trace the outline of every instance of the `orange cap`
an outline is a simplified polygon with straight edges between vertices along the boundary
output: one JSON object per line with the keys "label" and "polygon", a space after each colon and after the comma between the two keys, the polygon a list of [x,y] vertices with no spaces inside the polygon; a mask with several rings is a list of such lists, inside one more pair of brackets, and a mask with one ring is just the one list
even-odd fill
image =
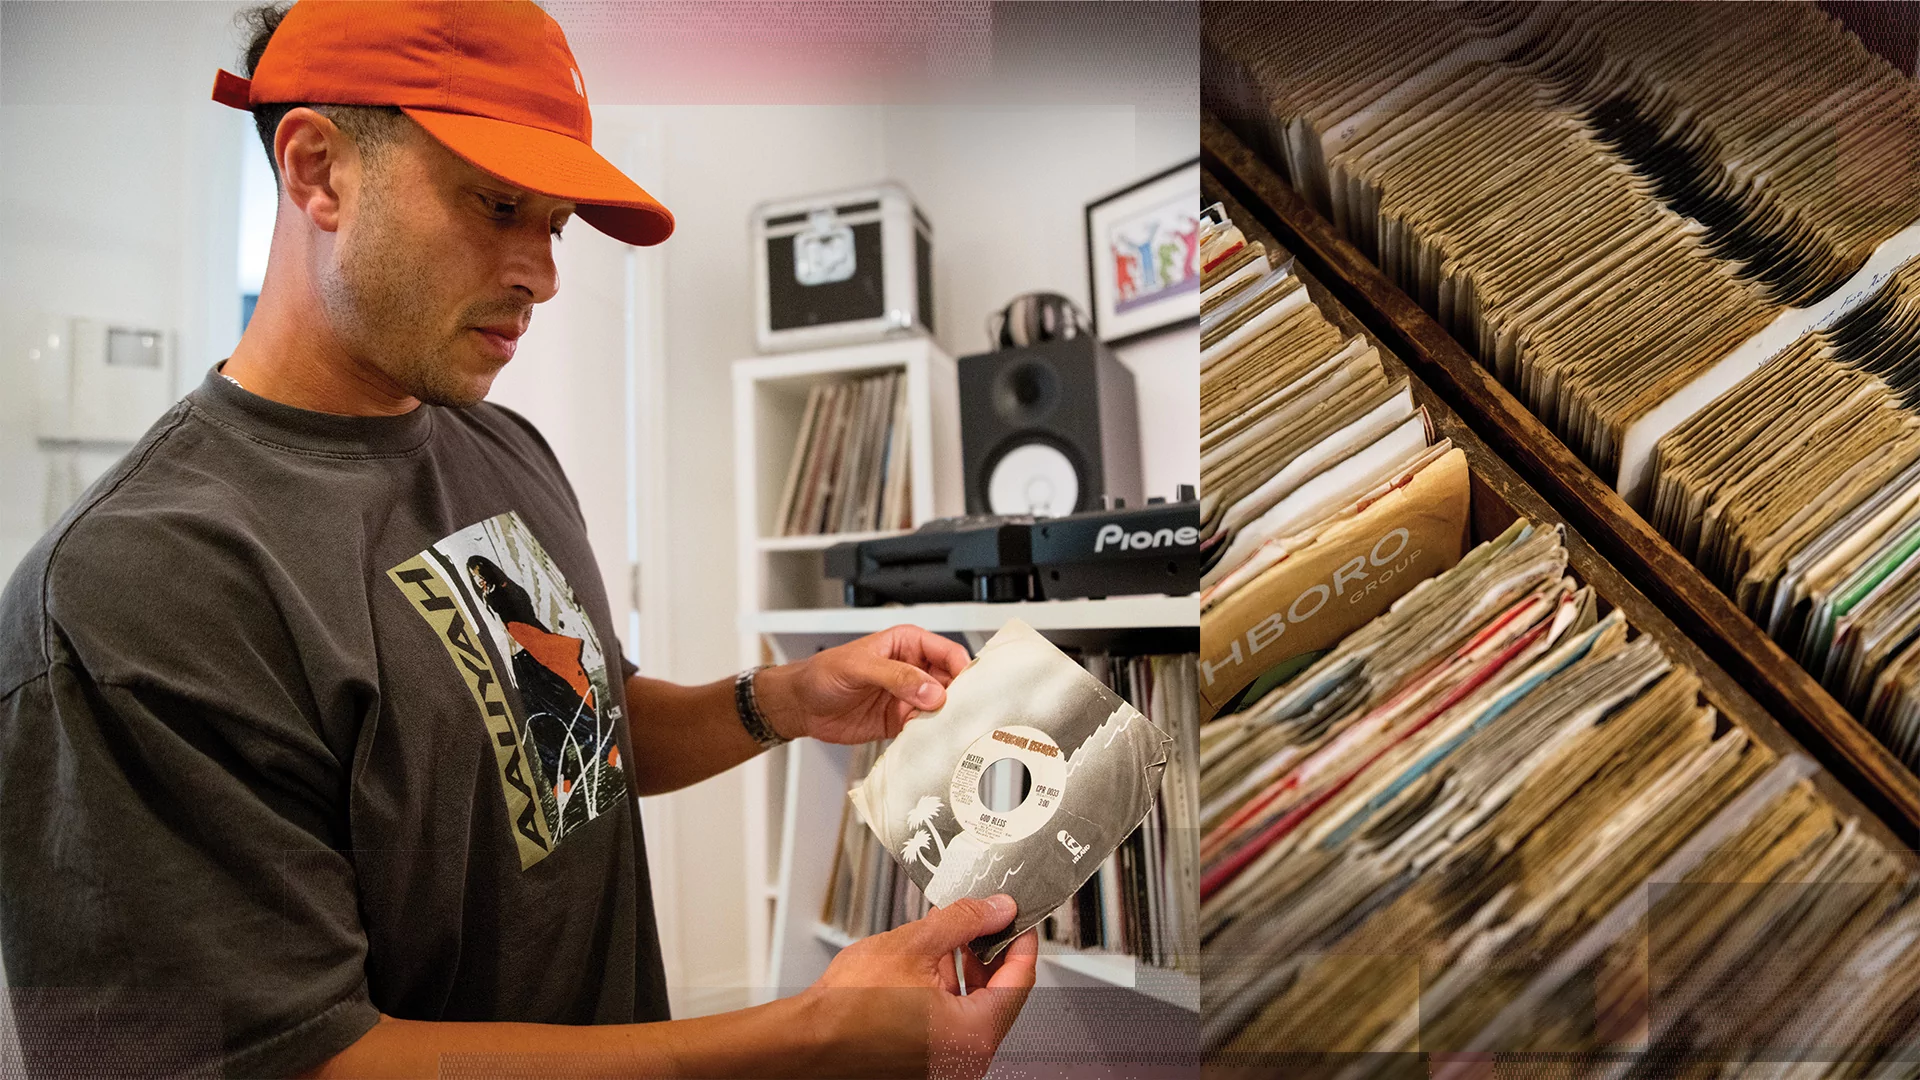
{"label": "orange cap", "polygon": [[582,79],[559,24],[529,0],[301,0],[290,9],[271,37],[250,81],[219,70],[212,99],[243,111],[273,103],[396,106],[461,158],[515,186],[578,204],[578,217],[618,240],[635,245],[657,244],[672,234],[672,213],[591,147],[591,116]]}

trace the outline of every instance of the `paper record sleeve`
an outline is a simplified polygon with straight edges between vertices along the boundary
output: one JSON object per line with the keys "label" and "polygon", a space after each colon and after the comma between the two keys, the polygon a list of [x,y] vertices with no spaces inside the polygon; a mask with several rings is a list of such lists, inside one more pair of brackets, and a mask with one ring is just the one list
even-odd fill
{"label": "paper record sleeve", "polygon": [[[859,816],[935,907],[1005,892],[1019,908],[1010,927],[971,942],[977,957],[990,963],[1012,940],[1066,902],[1151,811],[1172,743],[1169,735],[1025,623],[1011,619],[950,684],[943,708],[913,717],[849,795]],[[1009,758],[1025,768],[1024,796],[1014,806],[996,811],[981,794],[981,778],[999,762]]]}

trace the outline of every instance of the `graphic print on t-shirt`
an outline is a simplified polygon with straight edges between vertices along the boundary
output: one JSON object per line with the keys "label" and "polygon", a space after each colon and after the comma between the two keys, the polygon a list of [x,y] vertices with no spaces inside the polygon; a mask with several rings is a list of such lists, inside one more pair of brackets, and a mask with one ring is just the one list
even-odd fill
{"label": "graphic print on t-shirt", "polygon": [[[523,870],[542,859],[574,830],[628,797],[615,736],[618,708],[609,690],[605,658],[593,626],[563,575],[516,512],[507,512],[458,530],[388,572],[390,577],[439,637],[473,697],[493,745]],[[517,709],[500,687],[501,677],[476,631],[479,627],[494,646],[493,655],[506,658],[504,681],[518,692]]]}

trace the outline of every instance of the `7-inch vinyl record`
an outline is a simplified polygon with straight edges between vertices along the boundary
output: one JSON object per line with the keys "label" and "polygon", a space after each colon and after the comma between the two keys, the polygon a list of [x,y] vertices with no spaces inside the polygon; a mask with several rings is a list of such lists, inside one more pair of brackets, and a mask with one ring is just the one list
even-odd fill
{"label": "7-inch vinyl record", "polygon": [[1069,899],[1153,808],[1172,738],[1021,620],[1010,619],[948,688],[944,707],[912,718],[849,796],[862,819],[935,906],[1005,892],[1013,897],[1019,910],[1009,928],[971,942],[976,956],[989,963],[1015,938]]}

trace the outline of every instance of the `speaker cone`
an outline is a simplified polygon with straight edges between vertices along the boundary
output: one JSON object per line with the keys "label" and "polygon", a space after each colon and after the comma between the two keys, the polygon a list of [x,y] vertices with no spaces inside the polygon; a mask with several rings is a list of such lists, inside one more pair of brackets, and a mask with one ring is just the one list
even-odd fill
{"label": "speaker cone", "polygon": [[1052,364],[1032,361],[1010,364],[1001,369],[995,377],[992,395],[995,412],[1007,426],[1024,427],[1037,425],[1053,412],[1059,398],[1060,379]]}

